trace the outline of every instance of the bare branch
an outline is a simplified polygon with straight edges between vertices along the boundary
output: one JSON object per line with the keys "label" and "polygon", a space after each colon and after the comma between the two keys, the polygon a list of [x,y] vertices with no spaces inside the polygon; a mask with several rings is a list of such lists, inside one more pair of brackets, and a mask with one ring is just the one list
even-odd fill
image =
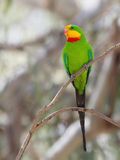
{"label": "bare branch", "polygon": [[[89,68],[89,66],[90,66],[95,63],[103,59],[108,55],[115,53],[117,52],[110,52],[120,47],[120,43],[118,43],[114,45],[108,49],[101,55],[96,58],[92,61],[91,61],[87,64],[82,67],[82,69],[76,73],[68,80],[67,80],[57,93],[50,103],[42,108],[42,110],[41,108],[35,118],[31,128],[30,129],[24,142],[23,143],[22,147],[20,149],[18,154],[16,158],[16,160],[20,160],[22,157],[29,142],[34,132],[37,128],[36,125],[43,124],[42,126],[45,125],[42,122],[42,120],[39,124],[38,121],[41,116],[42,115],[49,110],[55,105],[58,100],[62,95],[69,84],[77,77],[83,72]],[[112,123],[116,126],[119,126],[119,124],[117,124],[114,122]],[[99,114],[100,118],[102,118],[101,115],[100,116]],[[95,114],[96,115],[94,112],[93,115]],[[103,117],[106,119],[104,116]],[[107,120],[109,121],[108,118]]]}
{"label": "bare branch", "polygon": [[16,160],[20,160],[22,158],[22,154],[20,153],[24,153],[25,150],[24,150],[29,143],[30,139],[31,139],[33,134],[39,129],[48,123],[49,121],[50,120],[56,116],[57,116],[62,113],[64,112],[73,111],[80,111],[85,112],[97,117],[102,119],[110,123],[119,128],[120,128],[120,123],[116,122],[110,118],[94,109],[88,109],[76,107],[66,107],[66,108],[58,110],[58,111],[52,113],[45,118],[34,126],[34,128],[31,133],[29,130],[29,134],[28,132],[27,137],[24,142],[22,146],[21,147],[21,152],[19,152],[18,157],[17,155]]}
{"label": "bare branch", "polygon": [[120,128],[120,124],[112,120],[112,119],[105,115],[101,113],[94,109],[88,109],[80,107],[81,108],[77,107],[70,107],[68,108],[67,106],[66,108],[58,110],[58,111],[51,113],[48,117],[44,118],[41,122],[37,123],[34,129],[34,131],[37,130],[43,126],[48,123],[48,121],[52,119],[53,117],[57,116],[62,113],[64,112],[73,111],[78,111],[85,112],[100,118],[110,123],[119,128]]}

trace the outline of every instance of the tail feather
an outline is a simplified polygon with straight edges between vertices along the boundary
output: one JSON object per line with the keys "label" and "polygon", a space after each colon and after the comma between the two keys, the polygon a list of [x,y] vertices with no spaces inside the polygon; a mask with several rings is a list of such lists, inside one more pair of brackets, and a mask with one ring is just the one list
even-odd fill
{"label": "tail feather", "polygon": [[[86,147],[86,143],[85,130],[85,113],[83,112],[78,112],[80,121],[81,128],[82,132],[83,140],[83,145],[84,151],[87,151]],[[84,93],[81,95],[79,94],[77,90],[76,91],[76,102],[78,107],[82,107],[85,108],[85,90]]]}

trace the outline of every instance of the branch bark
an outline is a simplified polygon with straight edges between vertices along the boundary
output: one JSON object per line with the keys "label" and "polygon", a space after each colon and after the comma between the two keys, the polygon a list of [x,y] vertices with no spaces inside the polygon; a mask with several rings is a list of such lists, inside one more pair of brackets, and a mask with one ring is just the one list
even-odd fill
{"label": "branch bark", "polygon": [[82,108],[74,107],[70,107],[68,108],[67,106],[66,108],[58,110],[58,111],[52,113],[47,117],[45,118],[41,121],[37,123],[35,129],[34,127],[34,132],[41,128],[43,126],[48,123],[48,121],[52,119],[53,117],[57,116],[62,113],[64,112],[73,111],[78,111],[85,112],[97,117],[102,119],[110,123],[119,128],[120,128],[120,123],[118,123],[114,121],[110,118],[101,113],[94,109],[90,109],[84,108],[80,107]]}
{"label": "branch bark", "polygon": [[88,67],[95,63],[96,62],[97,62],[105,58],[106,56],[111,54],[112,53],[117,53],[115,52],[110,52],[113,51],[113,50],[118,48],[120,47],[120,43],[118,43],[114,45],[108,49],[101,55],[96,58],[92,61],[91,61],[87,64],[83,66],[81,70],[76,73],[67,81],[66,82],[60,89],[56,95],[50,103],[46,106],[41,109],[40,110],[37,115],[36,115],[33,123],[32,126],[29,131],[26,138],[25,137],[25,141],[23,143],[23,145],[22,145],[16,158],[16,160],[20,160],[22,157],[29,142],[30,141],[33,134],[36,129],[36,125],[38,124],[39,119],[42,115],[53,107],[56,103],[60,97],[61,97],[65,90],[68,85],[78,76],[87,69],[88,69]]}

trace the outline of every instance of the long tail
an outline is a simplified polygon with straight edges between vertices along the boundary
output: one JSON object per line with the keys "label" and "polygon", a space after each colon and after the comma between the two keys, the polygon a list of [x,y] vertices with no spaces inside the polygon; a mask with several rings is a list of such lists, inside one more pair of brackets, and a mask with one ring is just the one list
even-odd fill
{"label": "long tail", "polygon": [[[84,151],[87,151],[86,147],[86,143],[85,130],[85,113],[83,112],[78,112],[80,121],[81,128],[82,132],[83,140],[83,145]],[[76,91],[76,102],[78,107],[82,107],[85,108],[85,90],[84,93],[81,95],[79,94],[77,90]]]}

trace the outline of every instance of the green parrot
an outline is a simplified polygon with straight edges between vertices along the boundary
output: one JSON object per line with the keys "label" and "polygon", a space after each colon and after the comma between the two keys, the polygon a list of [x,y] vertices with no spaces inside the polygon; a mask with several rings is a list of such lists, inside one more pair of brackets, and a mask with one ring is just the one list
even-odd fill
{"label": "green parrot", "polygon": [[[65,68],[65,69],[69,76],[70,76],[78,71],[82,68],[84,64],[86,64],[94,58],[94,53],[92,48],[85,35],[83,31],[79,26],[72,24],[65,26],[64,31],[64,33],[66,37],[66,42],[62,53],[63,61]],[[91,65],[90,67],[74,80],[73,83],[72,83],[75,89],[76,97],[76,103],[78,107],[84,107],[85,109],[85,92],[88,79],[91,68]],[[79,114],[79,116],[81,127],[83,138],[83,146],[85,152],[86,150],[86,146],[85,127],[85,113],[83,112],[78,112]]]}

